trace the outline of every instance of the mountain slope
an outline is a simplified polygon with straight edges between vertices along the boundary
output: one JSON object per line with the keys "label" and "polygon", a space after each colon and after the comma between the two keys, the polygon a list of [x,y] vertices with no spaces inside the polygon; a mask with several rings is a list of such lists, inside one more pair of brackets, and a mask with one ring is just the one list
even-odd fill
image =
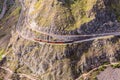
{"label": "mountain slope", "polygon": [[[120,4],[119,0],[82,0],[47,0],[47,2],[44,0],[13,0],[14,4],[8,4],[11,2],[7,2],[7,10],[0,22],[1,23],[0,34],[1,38],[0,39],[1,54],[3,57],[0,64],[1,67],[0,72],[1,76],[0,77],[1,79],[24,80],[30,80],[28,79],[35,80],[81,80],[86,77],[81,77],[81,76],[94,69],[105,64],[110,64],[114,62],[118,62],[120,60],[119,55],[120,47],[119,49],[120,43],[119,36],[110,38],[90,41],[81,43],[77,43],[65,44],[64,42],[73,40],[74,41],[89,38],[91,37],[69,37],[72,35],[86,35],[106,33],[116,32],[120,32],[119,13],[119,4]],[[96,76],[91,77],[87,77],[91,80],[96,79]],[[60,44],[54,44],[57,40]],[[4,1],[1,2],[4,3]],[[51,44],[48,43],[51,42]]]}

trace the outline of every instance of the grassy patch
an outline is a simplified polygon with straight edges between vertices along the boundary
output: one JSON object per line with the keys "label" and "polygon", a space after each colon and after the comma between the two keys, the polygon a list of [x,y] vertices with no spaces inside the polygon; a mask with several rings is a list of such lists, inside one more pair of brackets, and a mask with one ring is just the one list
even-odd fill
{"label": "grassy patch", "polygon": [[0,7],[0,12],[1,14],[2,10]]}
{"label": "grassy patch", "polygon": [[100,72],[104,71],[107,67],[103,65],[99,67],[98,68],[98,69],[94,71],[90,74],[88,78],[90,79],[88,80],[97,80],[97,76]]}
{"label": "grassy patch", "polygon": [[[31,11],[31,15],[35,15],[37,13],[39,14],[37,18],[36,19],[37,24],[42,27],[50,27],[52,23],[53,24],[57,27],[58,27],[59,30],[63,29],[67,31],[75,30],[75,29],[80,27],[83,24],[89,22],[94,19],[94,12],[92,16],[89,16],[89,13],[90,11],[96,3],[96,0],[77,0],[73,1],[65,0],[65,4],[59,1],[57,2],[58,1],[54,2],[53,1],[45,3],[44,4],[43,0],[38,0],[34,6],[35,10]],[[49,16],[48,14],[49,12]]]}
{"label": "grassy patch", "polygon": [[2,60],[2,56],[4,53],[4,49],[1,49],[0,52],[0,60]]}
{"label": "grassy patch", "polygon": [[38,0],[34,5],[34,11],[33,11],[29,14],[33,15],[37,13],[39,11],[41,7],[41,2],[44,0]]}
{"label": "grassy patch", "polygon": [[115,12],[116,16],[118,21],[120,22],[120,1],[117,1],[117,3],[111,3],[111,5],[110,5],[112,10]]}
{"label": "grassy patch", "polygon": [[2,20],[5,21],[15,16],[19,16],[21,8],[22,7],[16,7],[15,10],[13,10],[10,14],[6,15],[6,17]]}
{"label": "grassy patch", "polygon": [[120,68],[120,63],[116,64],[112,64],[111,67],[114,68]]}
{"label": "grassy patch", "polygon": [[106,66],[102,65],[104,66],[100,66],[98,69],[98,71],[104,71],[106,68]]}
{"label": "grassy patch", "polygon": [[39,9],[40,7],[40,5],[43,0],[38,0],[38,1],[35,5],[35,9]]}
{"label": "grassy patch", "polygon": [[96,0],[91,0],[93,1],[89,0],[76,0],[76,2],[75,0],[73,4],[71,4],[71,10],[76,22],[77,23],[73,24],[75,25],[67,29],[68,31],[72,30],[76,30],[74,29],[78,28],[83,24],[89,22],[94,19],[94,16],[88,17],[88,12],[92,9],[96,2]]}
{"label": "grassy patch", "polygon": [[97,80],[97,75],[101,72],[98,70],[96,71],[95,71],[89,76],[89,80]]}

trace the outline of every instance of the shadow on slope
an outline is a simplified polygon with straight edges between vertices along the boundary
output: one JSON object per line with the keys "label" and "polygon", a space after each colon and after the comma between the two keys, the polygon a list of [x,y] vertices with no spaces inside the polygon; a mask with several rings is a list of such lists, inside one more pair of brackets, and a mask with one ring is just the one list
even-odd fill
{"label": "shadow on slope", "polygon": [[[104,2],[105,8],[100,8],[101,5],[99,5],[99,1],[97,1],[96,6],[95,4],[92,10],[92,11],[96,12],[95,19],[91,21],[80,26],[81,27],[77,30],[74,30],[79,34],[88,34],[105,33],[116,32],[120,32],[120,24],[117,20],[113,10],[111,10],[111,7],[110,7],[112,3],[110,0],[103,0]],[[79,63],[83,55],[87,55],[89,54],[84,54],[88,52],[91,47],[91,46],[93,43],[93,41],[89,41],[91,42],[86,42],[74,45],[71,45],[67,47],[65,53],[67,58],[69,58],[71,63],[71,70],[73,75],[72,75],[75,80],[77,78],[84,72],[88,71],[93,68],[91,67],[92,65],[97,66],[101,66],[99,65],[104,64],[104,61],[108,63],[109,63],[109,60],[106,55],[108,53],[104,52],[106,53],[103,52],[103,48],[101,48],[102,55],[101,53],[100,57],[102,57],[104,59],[102,62],[100,58],[99,58],[99,59],[101,63],[97,65],[95,64],[94,64],[96,60],[94,59],[98,59],[98,57],[96,56],[91,57],[90,59],[86,59],[86,58],[85,56],[86,63]],[[111,39],[106,39],[109,41],[113,43],[114,45],[119,39],[119,37],[116,37]],[[101,41],[103,42],[99,42],[103,44],[103,46],[101,47],[105,46],[104,41]],[[76,66],[80,65],[79,68]],[[93,54],[92,51],[91,54]],[[81,69],[82,67],[83,69],[83,70]]]}

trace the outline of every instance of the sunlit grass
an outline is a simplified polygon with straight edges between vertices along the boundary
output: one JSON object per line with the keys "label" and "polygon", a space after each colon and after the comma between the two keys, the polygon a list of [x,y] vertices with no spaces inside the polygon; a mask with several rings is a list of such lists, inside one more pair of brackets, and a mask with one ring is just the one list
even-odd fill
{"label": "sunlit grass", "polygon": [[0,52],[0,60],[2,60],[2,56],[4,53],[5,52],[4,49],[1,49]]}

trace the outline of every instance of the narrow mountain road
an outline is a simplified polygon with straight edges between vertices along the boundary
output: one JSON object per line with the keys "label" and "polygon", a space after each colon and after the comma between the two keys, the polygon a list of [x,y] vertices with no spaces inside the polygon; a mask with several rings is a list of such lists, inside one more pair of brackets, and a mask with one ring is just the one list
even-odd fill
{"label": "narrow mountain road", "polygon": [[[30,26],[28,27],[29,26],[25,26],[33,30],[34,31],[35,31],[42,34],[54,37],[61,37],[66,38],[66,37],[70,38],[83,37],[88,37],[101,36],[115,34],[120,34],[120,32],[119,32],[105,33],[96,34],[92,34],[86,35],[88,34],[84,35],[80,34],[82,35],[61,35],[57,34],[59,35],[56,34],[44,32],[36,28],[35,26],[37,26],[34,21],[32,24],[31,22],[31,24],[27,21],[25,19],[25,23],[28,25]],[[40,27],[38,27],[38,28],[39,28]]]}
{"label": "narrow mountain road", "polygon": [[58,44],[62,45],[67,44],[80,43],[94,40],[103,39],[109,38],[120,35],[120,33],[118,34],[104,35],[99,37],[95,37],[87,39],[82,40],[70,41],[49,41],[45,40],[47,41],[41,39],[37,39],[33,37],[32,39],[32,37],[30,38],[24,35],[23,35],[19,32],[17,33],[23,38],[27,40],[28,40],[41,43],[42,44],[46,43],[51,44],[53,44],[56,45],[54,44],[58,45]]}
{"label": "narrow mountain road", "polygon": [[[38,42],[42,44],[46,43],[51,44],[61,44],[59,45],[67,44],[80,43],[94,40],[103,39],[110,38],[115,36],[119,36],[120,34],[120,32],[116,32],[106,33],[96,34],[82,35],[61,35],[57,34],[49,33],[42,31],[39,29],[38,29],[39,27],[34,20],[31,22],[30,21],[30,14],[28,14],[30,10],[29,8],[27,15],[28,16],[25,16],[24,20],[25,18],[24,23],[28,26],[24,26],[30,29],[32,29],[32,30],[44,35],[52,37],[58,40],[56,41],[54,41],[44,40],[36,38],[36,36],[31,36],[29,37],[28,35],[22,34],[21,29],[20,23],[22,23],[19,21],[22,21],[22,17],[24,13],[24,10],[25,12],[27,8],[28,10],[28,8],[24,6],[24,2],[21,0],[20,1],[22,8],[18,23],[16,27],[18,28],[16,28],[19,35],[23,38],[31,41]],[[73,40],[76,38],[80,38],[81,39]],[[62,38],[63,40],[60,39]],[[70,37],[70,41],[69,39]]]}
{"label": "narrow mountain road", "polygon": [[[101,66],[97,67],[91,70],[87,73],[82,74],[78,79],[75,80],[78,80],[82,78],[86,79],[87,77],[88,76],[95,71],[99,69],[99,68]],[[119,62],[115,62],[107,65],[102,65],[105,67],[110,67],[108,66],[119,64]]]}

